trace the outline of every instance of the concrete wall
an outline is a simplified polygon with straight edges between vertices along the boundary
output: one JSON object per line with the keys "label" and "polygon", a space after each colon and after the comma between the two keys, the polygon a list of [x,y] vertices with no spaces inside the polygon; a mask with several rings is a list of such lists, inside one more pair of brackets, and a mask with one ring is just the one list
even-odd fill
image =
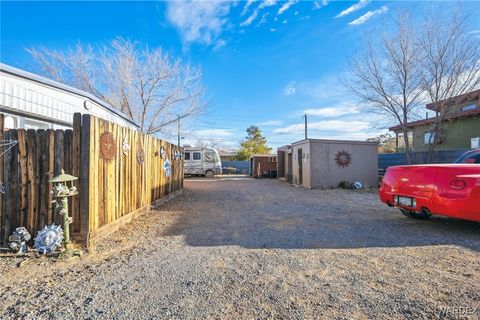
{"label": "concrete wall", "polygon": [[[356,141],[310,140],[299,142],[292,145],[294,157],[293,164],[293,184],[299,184],[298,149],[302,148],[304,156],[302,160],[303,168],[303,186],[309,188],[324,188],[337,187],[341,181],[346,181],[350,182],[359,181],[363,183],[367,186],[377,186],[378,167],[377,160],[377,147],[376,143],[372,143]],[[342,150],[348,151],[352,157],[352,161],[350,165],[346,167],[342,167],[338,166],[335,160],[335,155]]]}

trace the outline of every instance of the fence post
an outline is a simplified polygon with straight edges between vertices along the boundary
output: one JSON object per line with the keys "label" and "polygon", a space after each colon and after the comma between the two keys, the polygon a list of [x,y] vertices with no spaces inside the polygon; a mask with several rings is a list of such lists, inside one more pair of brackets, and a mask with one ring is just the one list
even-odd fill
{"label": "fence post", "polygon": [[[74,113],[73,120],[72,145],[72,175],[78,177],[79,177],[80,173],[81,141],[81,135],[82,117],[80,113]],[[72,197],[72,203],[71,208],[73,220],[73,235],[80,235],[81,229],[81,221],[79,203],[79,197]]]}
{"label": "fence post", "polygon": [[[4,211],[4,201],[5,197],[1,192],[0,195],[0,244],[3,243],[4,236],[3,233],[4,227],[3,223]],[[4,127],[4,114],[0,113],[0,140],[4,140],[4,133],[3,135]],[[0,155],[0,181],[3,185],[4,182],[3,169],[3,161],[4,157]],[[0,144],[0,154],[4,153],[3,152],[3,147],[1,143]]]}
{"label": "fence post", "polygon": [[[79,166],[80,170],[79,174],[80,182],[80,201],[79,205],[80,223],[80,231],[82,240],[89,244],[90,224],[90,213],[89,215],[90,207],[90,150],[91,120],[91,116],[88,114],[83,114],[81,121],[80,163]],[[78,125],[78,115],[77,117],[77,127]]]}

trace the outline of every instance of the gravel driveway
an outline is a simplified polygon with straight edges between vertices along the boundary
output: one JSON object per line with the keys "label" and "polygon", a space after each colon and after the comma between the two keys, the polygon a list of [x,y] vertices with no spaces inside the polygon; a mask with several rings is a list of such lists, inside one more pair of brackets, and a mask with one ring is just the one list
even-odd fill
{"label": "gravel driveway", "polygon": [[186,179],[185,193],[158,209],[141,217],[123,229],[99,243],[96,252],[70,262],[54,262],[45,258],[29,260],[19,268],[15,266],[18,259],[0,258],[0,319],[79,319],[90,318],[109,319],[206,318],[229,319],[247,318],[346,319],[479,319],[480,312],[480,224],[437,217],[427,221],[408,219],[395,210],[380,204],[376,193],[341,190],[306,190],[273,180],[234,179]]}

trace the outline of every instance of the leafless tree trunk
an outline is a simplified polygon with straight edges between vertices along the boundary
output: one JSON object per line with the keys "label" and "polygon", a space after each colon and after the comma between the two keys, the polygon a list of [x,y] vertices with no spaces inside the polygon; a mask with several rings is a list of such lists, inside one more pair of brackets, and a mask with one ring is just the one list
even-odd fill
{"label": "leafless tree trunk", "polygon": [[43,72],[57,80],[64,82],[90,93],[123,112],[138,124],[142,132],[152,134],[164,131],[179,119],[191,118],[200,114],[205,106],[205,90],[202,84],[202,76],[200,70],[171,57],[160,49],[139,48],[134,41],[118,38],[96,51],[90,46],[79,45],[64,52],[45,48],[32,48],[28,50],[41,67]]}
{"label": "leafless tree trunk", "polygon": [[351,61],[351,77],[346,80],[346,85],[359,99],[364,107],[374,112],[384,115],[388,124],[394,123],[401,126],[404,140],[407,161],[411,164],[411,148],[409,139],[407,123],[414,117],[416,108],[422,104],[421,79],[419,71],[419,54],[414,35],[411,31],[410,19],[408,13],[404,13],[394,20],[394,26],[393,31],[384,31],[378,42],[369,42],[362,54]]}
{"label": "leafless tree trunk", "polygon": [[427,16],[419,34],[418,44],[421,49],[422,57],[422,87],[435,107],[437,115],[434,119],[431,130],[434,137],[428,147],[428,159],[432,162],[434,149],[443,141],[445,133],[443,129],[445,121],[449,118],[454,108],[452,104],[459,103],[451,100],[455,97],[470,92],[478,88],[480,84],[480,47],[475,39],[469,33],[467,26],[468,17],[462,14],[459,8],[453,16],[449,15],[441,16],[437,13]]}

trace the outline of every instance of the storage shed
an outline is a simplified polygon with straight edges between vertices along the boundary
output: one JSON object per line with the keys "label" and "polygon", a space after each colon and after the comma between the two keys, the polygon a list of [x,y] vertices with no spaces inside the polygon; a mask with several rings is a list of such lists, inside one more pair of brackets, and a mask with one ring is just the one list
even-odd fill
{"label": "storage shed", "polygon": [[250,166],[250,176],[257,178],[277,178],[277,155],[252,155],[249,160]]}
{"label": "storage shed", "polygon": [[[327,188],[336,187],[343,181],[352,183],[357,181],[361,182],[364,186],[376,186],[378,173],[377,146],[377,142],[332,140],[312,139],[307,139],[296,142],[291,145],[292,163],[292,183],[296,185],[301,185],[307,188]],[[283,165],[279,165],[279,172],[288,172],[288,147],[286,151],[282,151],[287,157],[287,166]]]}
{"label": "storage shed", "polygon": [[277,148],[277,174],[278,178],[284,181],[292,182],[292,145],[288,145]]}

